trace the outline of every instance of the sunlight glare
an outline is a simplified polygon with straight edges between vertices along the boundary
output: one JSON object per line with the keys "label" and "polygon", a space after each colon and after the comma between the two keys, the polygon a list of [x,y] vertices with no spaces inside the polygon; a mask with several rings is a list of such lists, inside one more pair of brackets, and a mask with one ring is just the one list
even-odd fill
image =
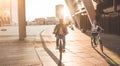
{"label": "sunlight glare", "polygon": [[32,20],[36,18],[45,17],[57,16],[56,15],[55,6],[59,4],[63,4],[65,6],[64,11],[63,13],[65,17],[70,15],[69,14],[69,13],[66,7],[66,5],[64,1],[65,0],[26,0],[26,20]]}
{"label": "sunlight glare", "polygon": [[33,20],[35,18],[46,17],[55,16],[55,3],[51,0],[26,0],[26,16],[27,20]]}
{"label": "sunlight glare", "polygon": [[71,18],[70,15],[69,11],[68,10],[66,6],[62,11],[62,12],[64,16],[64,18],[68,18],[66,17]]}

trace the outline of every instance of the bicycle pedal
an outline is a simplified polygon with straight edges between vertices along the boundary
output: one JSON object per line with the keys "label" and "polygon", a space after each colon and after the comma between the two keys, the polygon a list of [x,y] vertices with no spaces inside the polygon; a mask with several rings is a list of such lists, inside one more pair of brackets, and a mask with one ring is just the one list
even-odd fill
{"label": "bicycle pedal", "polygon": [[65,52],[65,49],[63,49],[62,52]]}

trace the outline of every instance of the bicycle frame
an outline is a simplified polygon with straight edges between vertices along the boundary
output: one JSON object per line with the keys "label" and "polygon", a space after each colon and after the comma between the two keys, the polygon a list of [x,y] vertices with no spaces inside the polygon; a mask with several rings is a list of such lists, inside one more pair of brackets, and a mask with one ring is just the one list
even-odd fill
{"label": "bicycle frame", "polygon": [[[103,46],[102,41],[100,35],[100,33],[97,34],[99,35],[94,36],[96,37],[91,36],[91,44],[93,48],[97,46],[99,43],[101,51],[103,52]],[[96,44],[96,45],[95,46],[95,44]]]}
{"label": "bicycle frame", "polygon": [[59,66],[61,66],[62,58],[62,51],[63,47],[62,49],[63,44],[62,43],[62,39],[60,39],[59,42],[60,43],[59,46],[60,57],[60,61]]}
{"label": "bicycle frame", "polygon": [[91,36],[91,43],[93,47],[93,44],[96,45],[101,43],[101,40],[99,32],[96,36]]}

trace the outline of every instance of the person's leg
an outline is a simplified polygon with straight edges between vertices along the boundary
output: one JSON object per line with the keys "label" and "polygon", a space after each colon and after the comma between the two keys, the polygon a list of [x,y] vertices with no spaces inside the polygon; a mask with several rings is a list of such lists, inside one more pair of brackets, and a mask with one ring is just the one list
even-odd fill
{"label": "person's leg", "polygon": [[93,41],[92,39],[93,44],[97,45],[96,44],[95,35],[95,33],[92,33],[92,37]]}
{"label": "person's leg", "polygon": [[66,42],[65,37],[65,36],[62,38],[63,42],[63,49],[65,49]]}
{"label": "person's leg", "polygon": [[98,33],[98,38],[101,45],[102,43],[102,41],[99,34]]}
{"label": "person's leg", "polygon": [[100,48],[103,53],[103,44],[99,34],[98,35],[99,42],[100,44]]}
{"label": "person's leg", "polygon": [[56,37],[56,49],[59,49],[59,37]]}
{"label": "person's leg", "polygon": [[93,40],[95,46],[96,44],[96,35],[97,34],[93,33]]}

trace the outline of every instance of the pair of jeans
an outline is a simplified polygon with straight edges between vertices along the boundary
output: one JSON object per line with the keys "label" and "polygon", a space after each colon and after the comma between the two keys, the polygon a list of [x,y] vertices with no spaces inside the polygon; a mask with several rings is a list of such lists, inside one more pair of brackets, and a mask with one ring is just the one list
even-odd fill
{"label": "pair of jeans", "polygon": [[98,33],[92,33],[93,39],[93,40],[96,46],[96,39],[95,39],[97,35],[98,37]]}
{"label": "pair of jeans", "polygon": [[63,35],[57,35],[56,38],[56,47],[59,47],[60,45],[60,40],[62,40],[62,48],[65,49],[65,43],[66,45],[65,36]]}

